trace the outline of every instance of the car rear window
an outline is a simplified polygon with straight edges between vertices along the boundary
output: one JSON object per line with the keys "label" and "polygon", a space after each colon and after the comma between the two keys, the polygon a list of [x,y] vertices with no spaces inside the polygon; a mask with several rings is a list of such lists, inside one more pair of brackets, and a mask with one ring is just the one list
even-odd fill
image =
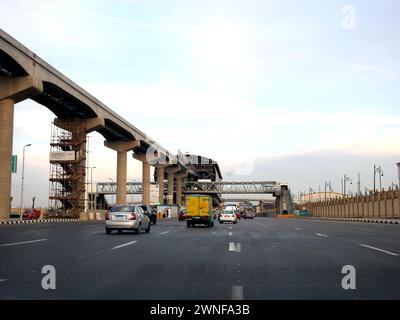
{"label": "car rear window", "polygon": [[233,212],[231,211],[223,211],[223,214],[228,215],[233,215]]}
{"label": "car rear window", "polygon": [[134,206],[113,206],[115,207],[111,208],[110,212],[134,212]]}

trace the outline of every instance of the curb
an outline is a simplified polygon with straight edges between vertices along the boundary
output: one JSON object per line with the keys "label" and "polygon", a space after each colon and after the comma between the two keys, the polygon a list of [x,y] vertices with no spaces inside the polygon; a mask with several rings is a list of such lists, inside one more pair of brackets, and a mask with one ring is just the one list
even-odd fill
{"label": "curb", "polygon": [[390,224],[400,224],[400,220],[389,220],[375,219],[361,218],[363,219],[344,218],[329,218],[309,217],[304,217],[300,219],[304,219],[320,220],[331,221],[335,221],[354,222],[364,222],[371,223]]}
{"label": "curb", "polygon": [[74,222],[81,221],[78,219],[43,219],[39,220],[14,220],[4,221],[0,221],[0,225],[20,224],[26,224],[45,223],[59,223]]}

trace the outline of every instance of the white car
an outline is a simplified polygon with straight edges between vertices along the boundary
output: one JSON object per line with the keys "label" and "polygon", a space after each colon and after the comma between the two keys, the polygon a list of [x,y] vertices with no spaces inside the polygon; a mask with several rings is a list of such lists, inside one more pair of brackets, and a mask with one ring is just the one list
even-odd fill
{"label": "white car", "polygon": [[219,221],[221,224],[225,222],[230,222],[236,224],[237,222],[237,217],[234,211],[228,210],[223,210],[221,214],[220,213]]}
{"label": "white car", "polygon": [[149,216],[146,215],[144,211],[140,205],[114,205],[106,214],[105,219],[105,223],[106,233],[110,235],[113,230],[118,230],[119,234],[124,230],[134,230],[138,235],[144,229],[148,234],[150,231],[150,225],[151,225]]}

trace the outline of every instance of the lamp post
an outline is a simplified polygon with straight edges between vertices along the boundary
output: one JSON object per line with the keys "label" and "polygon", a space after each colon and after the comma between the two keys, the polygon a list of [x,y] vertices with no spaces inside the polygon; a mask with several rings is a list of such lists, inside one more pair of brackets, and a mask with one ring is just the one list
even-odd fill
{"label": "lamp post", "polygon": [[383,171],[380,166],[378,168],[375,164],[374,166],[374,192],[376,192],[376,173],[380,174],[379,175],[379,179],[380,189],[379,188],[380,192],[382,188],[382,183]]}
{"label": "lamp post", "polygon": [[[329,188],[329,193],[330,193],[332,189],[331,185],[331,181],[326,182],[325,180],[325,186],[324,190],[325,196],[324,194],[325,200],[326,202],[327,198],[327,188]],[[329,199],[331,198],[329,194]]]}
{"label": "lamp post", "polygon": [[91,173],[90,177],[91,175],[90,185],[91,185],[90,189],[92,197],[93,204],[92,206],[92,210],[96,211],[96,197],[94,193],[93,192],[93,169],[96,169],[96,167],[90,167]]}
{"label": "lamp post", "polygon": [[20,220],[22,220],[22,207],[23,201],[24,183],[24,175],[25,157],[25,148],[31,146],[31,144],[28,144],[23,147],[23,151],[22,168],[22,172],[21,189],[20,206]]}
{"label": "lamp post", "polygon": [[400,162],[397,163],[398,170],[398,174],[399,184],[398,185],[400,189]]}
{"label": "lamp post", "polygon": [[346,188],[346,183],[349,182],[352,184],[353,183],[351,178],[345,175],[344,174],[343,183],[343,192],[345,197],[347,195]]}

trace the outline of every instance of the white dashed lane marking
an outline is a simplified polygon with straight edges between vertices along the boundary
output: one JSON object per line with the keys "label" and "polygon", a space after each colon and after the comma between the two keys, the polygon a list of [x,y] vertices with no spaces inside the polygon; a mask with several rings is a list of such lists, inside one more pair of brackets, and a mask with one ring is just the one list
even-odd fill
{"label": "white dashed lane marking", "polygon": [[169,233],[171,231],[166,231],[164,232],[159,233],[162,235]]}
{"label": "white dashed lane marking", "polygon": [[112,248],[112,250],[118,249],[124,247],[134,244],[138,241],[136,240],[134,241],[133,241],[119,245]]}
{"label": "white dashed lane marking", "polygon": [[324,234],[316,233],[317,236],[327,238],[328,236]]}
{"label": "white dashed lane marking", "polygon": [[229,232],[229,236],[232,236],[234,234],[231,232]]}
{"label": "white dashed lane marking", "polygon": [[8,244],[4,244],[0,245],[0,247],[14,246],[18,245],[27,244],[33,243],[46,241],[48,239],[37,239],[39,240],[35,240],[20,242],[12,243]]}
{"label": "white dashed lane marking", "polygon": [[243,287],[241,286],[234,286],[233,285],[232,290],[231,300],[243,300]]}
{"label": "white dashed lane marking", "polygon": [[385,253],[389,255],[395,256],[399,256],[399,254],[395,253],[382,249],[367,245],[363,244],[359,244],[360,246],[368,248],[374,250],[379,251]]}
{"label": "white dashed lane marking", "polygon": [[295,230],[300,231],[303,229],[296,227]]}

